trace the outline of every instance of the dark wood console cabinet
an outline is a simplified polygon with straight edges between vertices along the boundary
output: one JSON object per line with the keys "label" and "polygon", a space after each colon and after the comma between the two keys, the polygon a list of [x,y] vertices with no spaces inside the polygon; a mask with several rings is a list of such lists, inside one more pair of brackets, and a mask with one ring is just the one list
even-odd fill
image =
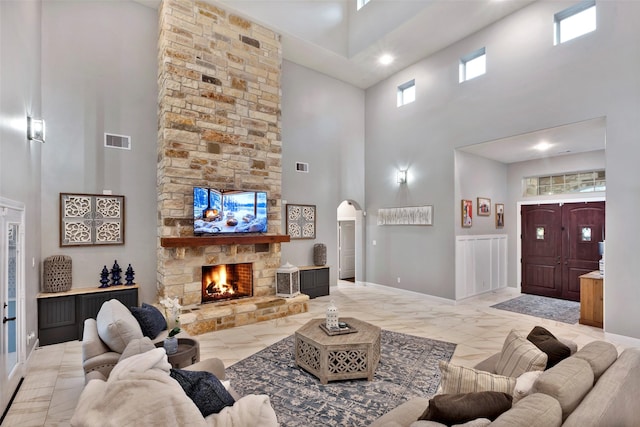
{"label": "dark wood console cabinet", "polygon": [[41,346],[82,339],[84,320],[88,318],[95,318],[102,304],[106,301],[112,299],[119,299],[126,307],[138,306],[138,285],[126,286],[122,285],[105,288],[79,288],[64,292],[52,293],[38,293],[38,328],[39,342]]}
{"label": "dark wood console cabinet", "polygon": [[329,295],[330,270],[328,266],[305,266],[299,267],[300,281],[300,292],[307,295],[312,299],[321,296]]}

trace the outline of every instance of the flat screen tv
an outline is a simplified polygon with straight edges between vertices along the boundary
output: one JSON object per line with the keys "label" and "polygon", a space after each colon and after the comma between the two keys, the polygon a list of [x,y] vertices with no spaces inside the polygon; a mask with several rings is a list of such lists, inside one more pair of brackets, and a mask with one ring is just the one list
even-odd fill
{"label": "flat screen tv", "polygon": [[241,233],[263,233],[267,231],[267,193],[258,191],[224,190],[199,187],[194,187],[193,203],[194,219],[194,235],[211,235]]}

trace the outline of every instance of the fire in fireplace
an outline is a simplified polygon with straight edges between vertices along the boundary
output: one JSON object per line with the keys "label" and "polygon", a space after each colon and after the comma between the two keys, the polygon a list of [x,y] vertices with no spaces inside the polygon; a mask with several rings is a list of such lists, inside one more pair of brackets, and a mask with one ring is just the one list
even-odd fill
{"label": "fire in fireplace", "polygon": [[252,263],[239,263],[235,264],[226,264],[202,266],[202,303],[225,301],[248,297],[252,296],[253,280],[252,267]]}

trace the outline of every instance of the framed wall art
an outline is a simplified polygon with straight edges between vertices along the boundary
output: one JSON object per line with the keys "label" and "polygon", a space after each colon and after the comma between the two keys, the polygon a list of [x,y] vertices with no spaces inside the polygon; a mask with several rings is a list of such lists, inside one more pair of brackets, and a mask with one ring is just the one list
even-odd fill
{"label": "framed wall art", "polygon": [[463,199],[461,205],[461,226],[464,228],[470,228],[472,225],[472,221],[473,209],[472,200],[467,200]]}
{"label": "framed wall art", "polygon": [[504,204],[500,204],[496,203],[495,206],[495,218],[496,228],[503,228],[504,226]]}
{"label": "framed wall art", "polygon": [[489,198],[479,197],[477,199],[477,212],[478,216],[490,216],[491,214],[491,201]]}
{"label": "framed wall art", "polygon": [[377,225],[433,225],[433,207],[431,204],[426,206],[391,208],[378,209]]}
{"label": "framed wall art", "polygon": [[60,247],[78,246],[123,245],[125,241],[125,226],[124,222],[125,216],[125,197],[113,195],[79,194],[60,193]]}
{"label": "framed wall art", "polygon": [[315,239],[316,235],[316,205],[308,205],[286,204],[286,229],[291,239]]}

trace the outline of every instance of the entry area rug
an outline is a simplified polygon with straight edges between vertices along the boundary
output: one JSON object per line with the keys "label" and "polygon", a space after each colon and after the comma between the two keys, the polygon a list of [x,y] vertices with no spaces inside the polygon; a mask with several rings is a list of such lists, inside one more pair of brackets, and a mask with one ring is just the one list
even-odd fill
{"label": "entry area rug", "polygon": [[579,321],[580,313],[580,303],[576,302],[541,296],[524,294],[510,300],[491,306],[493,308],[534,316],[570,324],[574,324]]}
{"label": "entry area rug", "polygon": [[383,330],[381,334],[381,356],[373,382],[363,379],[330,382],[323,386],[316,377],[295,366],[294,337],[290,336],[251,356],[227,368],[226,373],[234,389],[241,395],[250,394],[267,394],[277,415],[280,425],[284,427],[305,427],[328,426],[350,427],[367,426],[382,415],[415,396],[430,397],[435,394],[440,382],[440,371],[437,363],[441,360],[450,361],[457,344]]}

